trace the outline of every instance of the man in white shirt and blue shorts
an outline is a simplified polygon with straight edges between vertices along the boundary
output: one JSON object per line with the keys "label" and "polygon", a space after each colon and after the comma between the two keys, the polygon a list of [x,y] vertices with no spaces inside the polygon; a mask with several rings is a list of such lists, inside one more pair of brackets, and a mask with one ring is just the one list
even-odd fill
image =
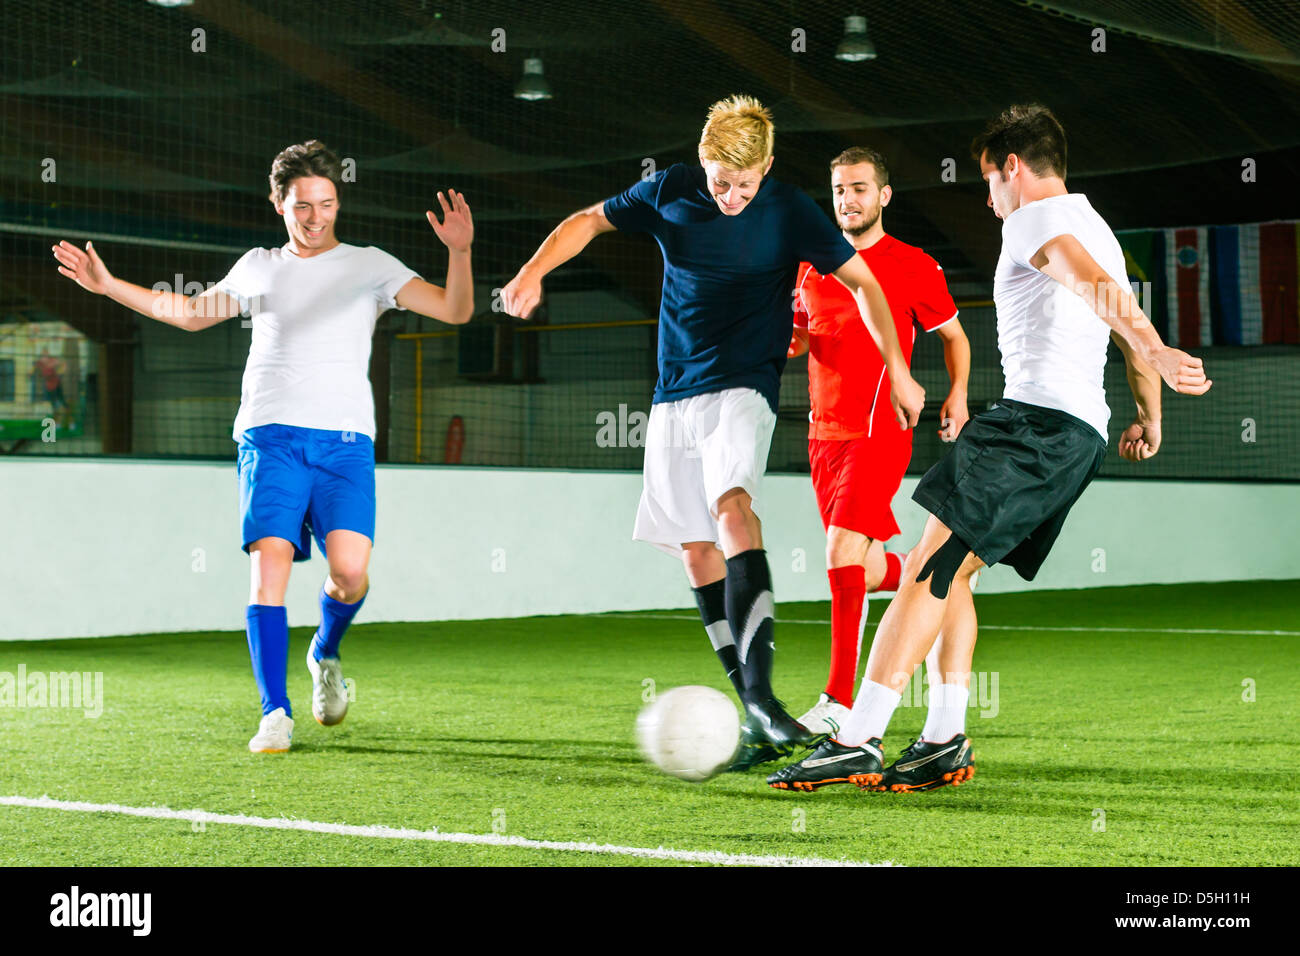
{"label": "man in white shirt and blue shorts", "polygon": [[474,231],[468,204],[457,192],[438,193],[443,222],[430,210],[426,219],[449,251],[446,287],[431,285],[382,249],[341,244],[335,235],[342,167],[338,157],[315,140],[284,149],[272,163],[270,200],[284,222],[289,242],[276,249],[250,249],[220,282],[198,296],[146,289],[113,277],[89,242],[84,251],[65,241],[52,248],[63,275],[142,314],[193,332],[245,313],[252,315],[252,338],[233,435],[238,444],[238,475],[243,548],[251,558],[250,602],[246,612],[247,638],[264,714],[248,749],[262,753],[283,753],[291,747],[293,720],[287,689],[288,622],[284,599],[292,563],[309,559],[312,536],[329,563],[329,573],[320,593],[321,623],[308,651],[307,664],[313,679],[313,715],[323,726],[341,723],[349,706],[339,658],[339,643],[369,590],[368,567],[375,530],[374,405],[368,374],[371,341],[378,316],[390,308],[408,309],[451,324],[467,323],[473,312],[470,248]]}
{"label": "man in white shirt and blue shorts", "polygon": [[1131,294],[1121,246],[1084,195],[1066,191],[1066,137],[1058,120],[1045,106],[1013,106],[990,123],[971,146],[989,188],[988,204],[1003,222],[1003,243],[994,283],[999,345],[1007,385],[1002,399],[963,428],[952,451],[925,474],[912,497],[931,513],[919,543],[907,556],[898,593],[879,625],[853,709],[839,732],[809,757],[768,777],[769,784],[780,789],[813,790],[830,783],[850,782],[865,790],[922,791],[964,782],[974,773],[971,745],[963,730],[969,687],[950,687],[923,733],[892,766],[884,767],[880,742],[905,687],[937,637],[950,596],[956,592],[968,603],[971,576],[984,566],[1003,562],[1031,581],[1049,553],[1071,507],[1098,472],[1107,446],[1108,409],[1102,380],[1108,342],[1113,339],[1124,356],[1138,414],[1119,439],[1120,456],[1137,462],[1156,454],[1161,441],[1160,380],[1179,393],[1201,396],[1210,388],[1200,360],[1163,344]]}

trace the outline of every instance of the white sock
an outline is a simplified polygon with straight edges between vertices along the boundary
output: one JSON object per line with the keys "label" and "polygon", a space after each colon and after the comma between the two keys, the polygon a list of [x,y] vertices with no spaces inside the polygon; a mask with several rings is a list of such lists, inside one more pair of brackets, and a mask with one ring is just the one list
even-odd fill
{"label": "white sock", "polygon": [[873,738],[882,737],[894,712],[901,700],[901,694],[895,692],[886,686],[864,679],[857,693],[852,710],[839,734],[834,738],[842,745],[856,747]]}
{"label": "white sock", "polygon": [[956,684],[932,684],[930,688],[930,700],[926,723],[921,734],[921,739],[929,742],[942,743],[951,740],[955,735],[964,733],[966,712],[969,698],[969,688]]}

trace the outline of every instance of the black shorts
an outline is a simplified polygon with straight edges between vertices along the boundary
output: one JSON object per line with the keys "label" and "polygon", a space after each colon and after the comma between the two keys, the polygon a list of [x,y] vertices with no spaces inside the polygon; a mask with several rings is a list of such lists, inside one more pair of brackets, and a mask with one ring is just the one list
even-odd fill
{"label": "black shorts", "polygon": [[1001,398],[991,409],[972,418],[963,428],[952,451],[925,473],[912,498],[943,522],[986,564],[1010,564],[1025,580],[1033,580],[1062,528],[1069,510],[1100,469],[1107,446],[1095,429],[1080,419],[1062,411]]}

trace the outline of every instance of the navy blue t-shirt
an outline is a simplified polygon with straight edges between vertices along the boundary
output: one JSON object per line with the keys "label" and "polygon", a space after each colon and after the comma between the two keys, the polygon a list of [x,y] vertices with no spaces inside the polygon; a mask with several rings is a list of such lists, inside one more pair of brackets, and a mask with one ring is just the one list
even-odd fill
{"label": "navy blue t-shirt", "polygon": [[660,374],[653,398],[655,404],[740,386],[756,389],[777,411],[779,384],[792,333],[792,292],[799,262],[808,261],[823,275],[833,273],[857,253],[807,194],[768,175],[751,201],[737,216],[724,215],[710,194],[703,167],[676,164],[604,202],[604,215],[618,231],[648,231],[658,242],[664,258],[658,357]]}

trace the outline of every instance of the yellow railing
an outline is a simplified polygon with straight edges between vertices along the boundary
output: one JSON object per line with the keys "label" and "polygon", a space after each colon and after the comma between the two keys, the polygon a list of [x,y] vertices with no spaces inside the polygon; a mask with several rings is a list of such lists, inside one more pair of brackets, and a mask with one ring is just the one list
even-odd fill
{"label": "yellow railing", "polygon": [[[428,332],[396,334],[396,339],[413,341],[415,346],[415,438],[414,461],[419,464],[422,459],[422,437],[423,385],[422,378],[423,356],[423,340],[455,336],[458,332],[453,329]],[[586,323],[535,324],[522,323],[510,326],[514,333],[533,333],[585,329],[599,329],[656,325],[658,319],[639,319]],[[991,307],[995,304],[991,300],[967,300],[957,302],[958,308]]]}

